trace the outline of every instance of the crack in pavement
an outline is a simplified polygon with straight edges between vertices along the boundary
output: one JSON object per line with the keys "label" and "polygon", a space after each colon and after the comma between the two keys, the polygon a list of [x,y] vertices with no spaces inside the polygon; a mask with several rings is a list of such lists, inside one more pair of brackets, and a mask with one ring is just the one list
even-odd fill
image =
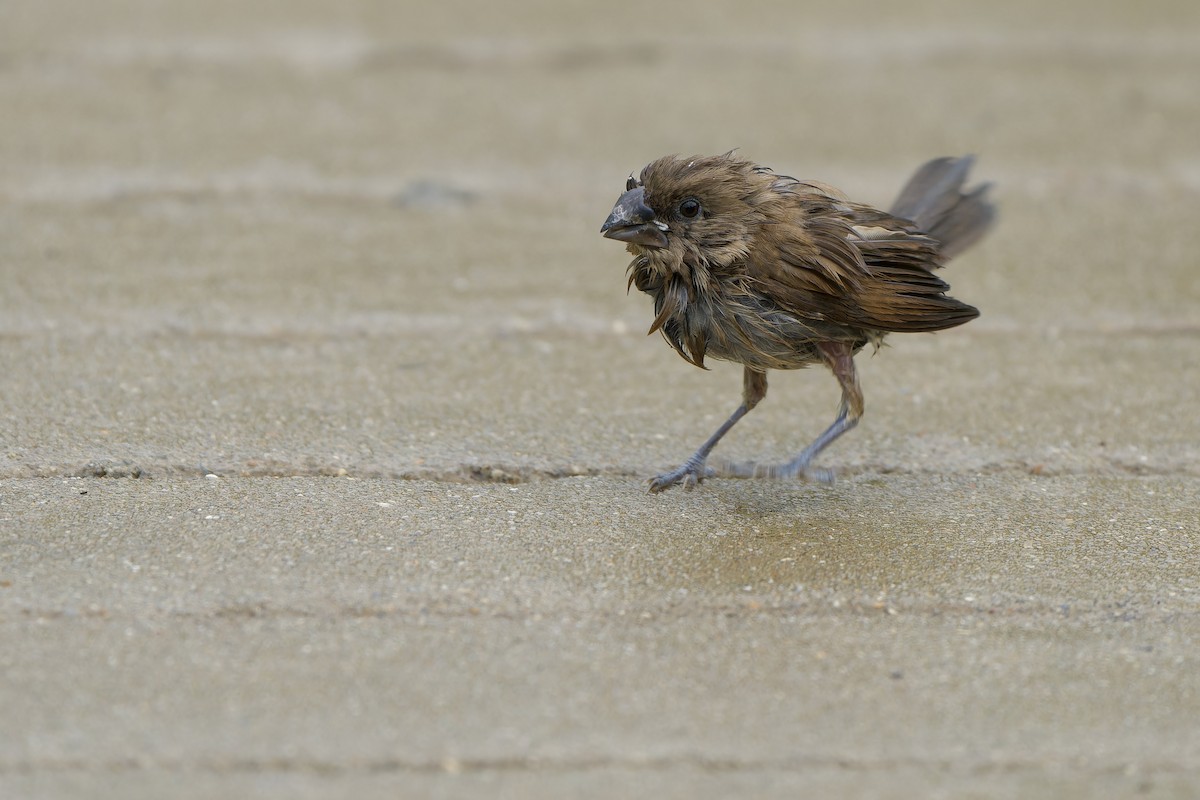
{"label": "crack in pavement", "polygon": [[335,776],[363,773],[465,774],[499,772],[528,772],[557,773],[623,770],[647,772],[685,770],[719,773],[740,772],[803,772],[815,770],[834,770],[850,772],[888,772],[907,768],[968,775],[1043,773],[1049,770],[1099,776],[1174,774],[1197,772],[1197,766],[1171,761],[1087,764],[1048,756],[1042,760],[1015,758],[984,759],[965,763],[960,759],[908,756],[875,759],[831,754],[756,759],[695,752],[656,756],[609,754],[589,756],[544,757],[527,755],[487,757],[446,756],[423,758],[392,757],[333,759],[305,757],[220,758],[177,759],[144,757],[97,759],[52,758],[0,761],[0,775],[76,772],[134,773],[158,770],[164,772],[229,774],[274,772]]}
{"label": "crack in pavement", "polygon": [[[100,460],[78,465],[26,465],[0,470],[0,479],[59,478],[163,479],[172,477],[285,478],[347,477],[365,479],[407,480],[462,484],[519,484],[584,477],[647,478],[651,471],[625,466],[593,466],[574,464],[544,467],[500,462],[490,463],[467,463],[444,467],[422,466],[396,469],[379,466],[349,466],[339,463],[305,463],[268,462],[242,466]],[[1200,477],[1200,464],[1187,462],[1169,464],[1127,460],[1119,457],[1096,457],[1093,465],[1055,464],[1046,460],[1012,457],[955,469],[913,466],[889,462],[868,462],[834,467],[837,476],[843,478],[873,475],[988,475],[1008,473],[1024,473],[1044,477],[1095,475],[1142,477]],[[720,480],[750,480],[736,476],[716,475]]]}

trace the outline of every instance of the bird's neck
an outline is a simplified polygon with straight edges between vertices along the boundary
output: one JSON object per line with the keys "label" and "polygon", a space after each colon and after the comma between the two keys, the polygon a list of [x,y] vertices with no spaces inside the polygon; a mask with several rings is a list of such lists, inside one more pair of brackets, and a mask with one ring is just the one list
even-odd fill
{"label": "bird's neck", "polygon": [[658,298],[669,286],[674,292],[684,291],[689,302],[695,301],[711,294],[717,287],[710,264],[702,257],[684,257],[671,250],[642,250],[628,267],[629,285]]}

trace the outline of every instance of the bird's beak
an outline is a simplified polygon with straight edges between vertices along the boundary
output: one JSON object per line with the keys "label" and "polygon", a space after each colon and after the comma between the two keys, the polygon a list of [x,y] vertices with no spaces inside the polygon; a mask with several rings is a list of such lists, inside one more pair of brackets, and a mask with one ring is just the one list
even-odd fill
{"label": "bird's beak", "polygon": [[609,216],[601,228],[601,233],[607,238],[652,248],[667,248],[666,225],[654,219],[654,211],[644,203],[644,187],[638,187],[624,193],[618,200]]}

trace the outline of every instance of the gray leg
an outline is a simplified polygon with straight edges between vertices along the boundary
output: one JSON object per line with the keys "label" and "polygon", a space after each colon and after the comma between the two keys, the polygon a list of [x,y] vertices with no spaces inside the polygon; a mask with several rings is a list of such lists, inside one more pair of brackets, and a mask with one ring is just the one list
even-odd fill
{"label": "gray leg", "polygon": [[649,481],[649,493],[659,493],[681,482],[684,488],[689,491],[706,478],[714,475],[714,470],[706,466],[706,460],[719,441],[733,426],[765,397],[767,389],[766,373],[746,367],[744,373],[743,402],[723,424],[702,444],[700,448],[677,469],[657,476]]}
{"label": "gray leg", "polygon": [[827,484],[833,482],[834,476],[832,470],[811,467],[814,458],[839,437],[856,426],[864,411],[863,396],[853,361],[853,351],[849,343],[827,342],[818,345],[818,350],[823,361],[830,367],[842,388],[842,398],[837,418],[830,426],[796,457],[786,463],[778,465],[742,464],[724,466],[719,475],[744,478],[759,477],[788,479],[798,477]]}

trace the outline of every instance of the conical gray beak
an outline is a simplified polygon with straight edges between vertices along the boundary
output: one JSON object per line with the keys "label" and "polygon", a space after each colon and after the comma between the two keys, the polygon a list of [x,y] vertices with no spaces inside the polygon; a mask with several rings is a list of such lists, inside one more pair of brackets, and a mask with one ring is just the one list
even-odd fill
{"label": "conical gray beak", "polygon": [[637,187],[622,194],[601,229],[601,233],[607,238],[652,248],[667,248],[666,225],[656,221],[654,211],[644,203],[644,187]]}

